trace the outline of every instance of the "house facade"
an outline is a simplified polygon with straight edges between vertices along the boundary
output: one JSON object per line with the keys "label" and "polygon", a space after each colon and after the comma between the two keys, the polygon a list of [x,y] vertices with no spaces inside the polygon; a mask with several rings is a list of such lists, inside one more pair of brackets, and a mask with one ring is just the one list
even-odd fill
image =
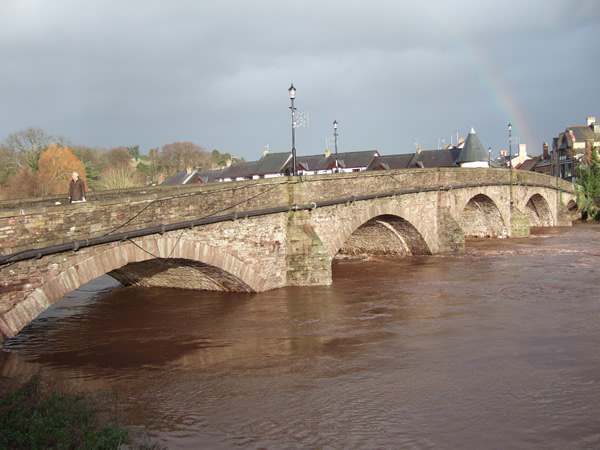
{"label": "house facade", "polygon": [[575,168],[586,154],[591,154],[591,149],[600,147],[600,122],[597,122],[595,117],[588,117],[586,121],[586,125],[574,126],[569,126],[557,137],[553,139],[552,162],[552,175],[556,176],[574,183],[576,178]]}

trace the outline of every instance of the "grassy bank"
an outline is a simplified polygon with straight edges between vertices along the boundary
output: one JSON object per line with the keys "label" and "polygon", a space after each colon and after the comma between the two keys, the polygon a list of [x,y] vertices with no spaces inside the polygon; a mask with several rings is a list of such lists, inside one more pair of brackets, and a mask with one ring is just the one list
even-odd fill
{"label": "grassy bank", "polygon": [[68,449],[116,449],[120,447],[153,449],[158,448],[154,444],[136,443],[139,438],[138,433],[132,433],[130,429],[119,423],[115,396],[108,393],[60,393],[51,388],[51,384],[36,375],[25,383],[2,393],[0,397],[0,449],[34,449],[45,448]]}

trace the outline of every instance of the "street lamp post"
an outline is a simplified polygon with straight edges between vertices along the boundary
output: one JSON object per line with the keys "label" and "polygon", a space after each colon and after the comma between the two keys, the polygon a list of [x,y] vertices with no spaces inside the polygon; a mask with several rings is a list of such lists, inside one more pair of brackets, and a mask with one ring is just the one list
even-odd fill
{"label": "street lamp post", "polygon": [[333,125],[334,130],[335,150],[335,172],[339,174],[338,161],[338,142],[337,140],[338,134],[337,132],[338,124],[337,120],[334,120]]}
{"label": "street lamp post", "polygon": [[295,110],[294,103],[296,90],[292,83],[289,89],[289,95],[291,102],[291,114],[292,136],[292,175],[295,176],[297,171],[296,162],[295,134]]}
{"label": "street lamp post", "polygon": [[492,150],[490,146],[488,149],[488,167],[491,167],[491,154]]}
{"label": "street lamp post", "polygon": [[[512,166],[512,137],[511,133],[512,131],[512,127],[511,123],[508,124],[509,140],[509,173],[510,183],[509,188],[510,200],[510,208],[511,214],[512,216],[513,203],[513,199]],[[511,224],[512,222],[512,217],[511,219]]]}
{"label": "street lamp post", "polygon": [[509,168],[512,168],[512,138],[511,134],[512,130],[512,126],[510,122],[508,125],[509,139]]}

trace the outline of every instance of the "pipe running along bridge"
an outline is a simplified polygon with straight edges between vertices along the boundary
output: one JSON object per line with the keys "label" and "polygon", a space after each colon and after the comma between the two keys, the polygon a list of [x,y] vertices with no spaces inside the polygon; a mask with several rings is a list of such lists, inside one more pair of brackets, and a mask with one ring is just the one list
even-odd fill
{"label": "pipe running along bridge", "polygon": [[530,227],[571,225],[571,213],[576,201],[573,185],[557,178],[531,172],[497,169],[450,168],[364,172],[264,179],[241,182],[147,188],[89,193],[88,203],[53,205],[58,198],[0,203],[0,342],[15,335],[38,315],[66,294],[98,276],[108,274],[125,285],[247,292],[258,292],[288,286],[328,285],[332,283],[332,262],[336,255],[422,255],[464,252],[465,237],[521,237],[529,235]]}

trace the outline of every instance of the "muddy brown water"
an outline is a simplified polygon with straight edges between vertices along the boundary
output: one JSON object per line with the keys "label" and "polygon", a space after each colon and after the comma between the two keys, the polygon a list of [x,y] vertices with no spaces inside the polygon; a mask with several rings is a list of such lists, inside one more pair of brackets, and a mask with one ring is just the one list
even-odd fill
{"label": "muddy brown water", "polygon": [[529,239],[469,240],[465,255],[334,261],[332,286],[281,289],[258,294],[238,294],[124,287],[104,276],[68,295],[3,346],[0,356],[0,374],[15,379],[40,370],[83,389],[114,389],[120,401],[120,412],[131,424],[144,425],[152,437],[168,448],[412,448],[451,449],[600,448],[600,224],[576,224],[572,227],[535,229]]}

